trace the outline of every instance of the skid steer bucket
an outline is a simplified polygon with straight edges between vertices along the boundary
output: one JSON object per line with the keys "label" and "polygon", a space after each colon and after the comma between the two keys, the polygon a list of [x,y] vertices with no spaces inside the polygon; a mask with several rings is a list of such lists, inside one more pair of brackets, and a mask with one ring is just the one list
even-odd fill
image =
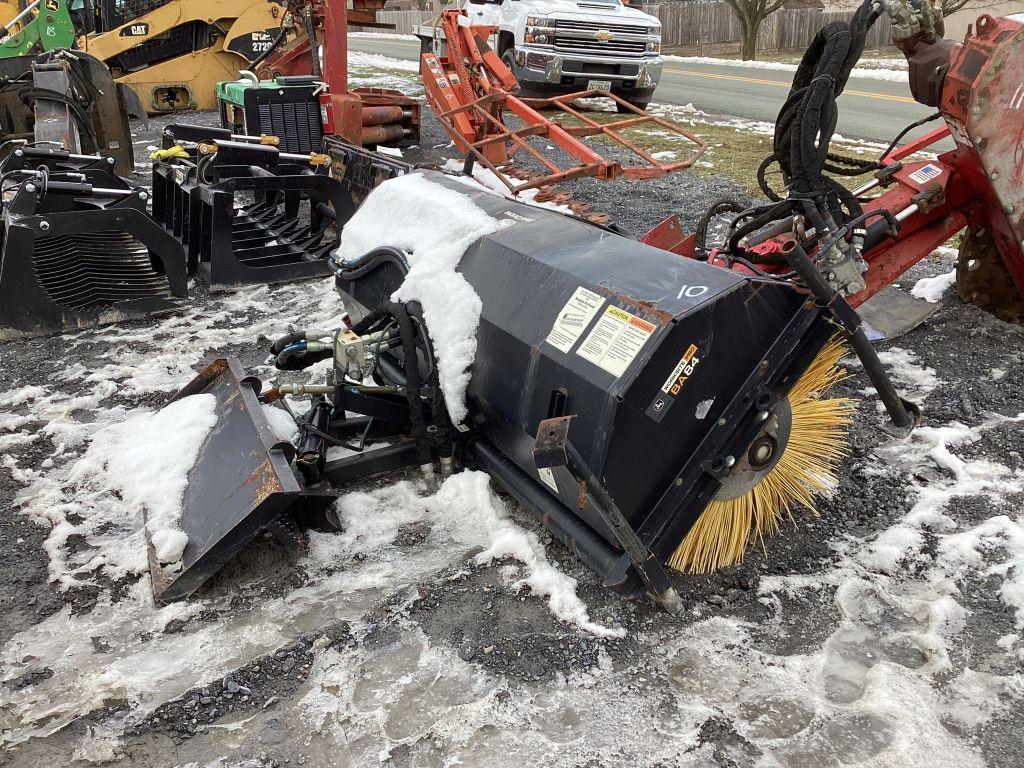
{"label": "skid steer bucket", "polygon": [[182,511],[181,528],[189,537],[181,561],[172,568],[162,566],[157,560],[152,542],[148,541],[154,596],[157,602],[163,604],[187,597],[256,537],[266,531],[272,531],[281,539],[298,543],[302,536],[284,515],[300,494],[300,487],[289,465],[293,446],[276,439],[256,395],[261,385],[258,379],[246,377],[238,360],[221,358],[215,361],[175,395],[172,401],[200,393],[212,393],[216,399],[217,423],[210,433],[190,474]]}
{"label": "skid steer bucket", "polygon": [[[115,321],[131,315],[177,310],[188,289],[184,256],[180,244],[167,234],[145,212],[146,191],[130,187],[107,170],[82,168],[75,173],[9,170],[3,175],[21,180],[0,216],[0,338],[31,335]],[[38,165],[61,164],[53,157]]]}

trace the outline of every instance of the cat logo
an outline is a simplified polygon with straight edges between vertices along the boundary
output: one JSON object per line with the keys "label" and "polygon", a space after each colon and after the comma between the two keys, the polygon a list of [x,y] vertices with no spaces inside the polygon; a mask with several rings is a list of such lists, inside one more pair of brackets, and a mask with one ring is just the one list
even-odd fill
{"label": "cat logo", "polygon": [[60,7],[59,0],[45,0],[44,7],[47,11],[51,12],[55,12],[59,11]]}
{"label": "cat logo", "polygon": [[141,23],[135,23],[127,25],[120,30],[119,36],[126,37],[137,37],[146,36],[149,34],[150,28],[149,23],[143,22]]}
{"label": "cat logo", "polygon": [[606,29],[602,29],[595,32],[595,37],[598,41],[605,42],[611,41],[614,37],[614,33]]}

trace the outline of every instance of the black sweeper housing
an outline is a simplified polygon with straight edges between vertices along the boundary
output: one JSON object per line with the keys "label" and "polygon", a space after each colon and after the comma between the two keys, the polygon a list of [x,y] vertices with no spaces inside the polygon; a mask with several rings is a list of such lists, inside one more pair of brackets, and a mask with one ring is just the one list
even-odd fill
{"label": "black sweeper housing", "polygon": [[[569,441],[612,498],[645,547],[665,563],[792,386],[833,333],[817,307],[790,284],[746,276],[664,251],[560,213],[509,200],[429,170],[425,177],[464,195],[505,226],[468,247],[458,269],[481,298],[483,308],[468,395],[472,460],[530,508],[612,586],[628,589],[635,562],[577,477],[567,466],[538,467],[534,445],[542,421],[573,415]],[[353,320],[388,301],[408,270],[400,251],[384,249],[335,265],[337,287]]]}

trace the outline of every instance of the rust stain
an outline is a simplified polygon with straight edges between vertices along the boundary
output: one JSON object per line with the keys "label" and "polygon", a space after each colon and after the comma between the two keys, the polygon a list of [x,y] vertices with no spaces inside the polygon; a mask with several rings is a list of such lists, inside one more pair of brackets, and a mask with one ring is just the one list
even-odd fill
{"label": "rust stain", "polygon": [[252,472],[243,484],[243,486],[253,485],[253,507],[257,506],[272,495],[283,490],[270,460],[266,459]]}
{"label": "rust stain", "polygon": [[658,308],[654,302],[647,300],[639,300],[625,294],[616,292],[603,285],[599,284],[595,286],[595,291],[609,298],[614,299],[639,312],[645,313],[648,319],[652,319],[662,326],[667,326],[673,321],[674,317],[672,313]]}

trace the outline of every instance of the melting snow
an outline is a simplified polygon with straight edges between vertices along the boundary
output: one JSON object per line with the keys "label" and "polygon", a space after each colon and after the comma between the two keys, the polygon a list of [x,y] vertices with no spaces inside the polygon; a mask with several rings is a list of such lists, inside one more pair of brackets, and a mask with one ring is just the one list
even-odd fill
{"label": "melting snow", "polygon": [[924,299],[931,303],[935,303],[939,301],[943,295],[956,282],[956,271],[955,269],[947,273],[918,280],[912,289],[911,294],[915,297]]}

